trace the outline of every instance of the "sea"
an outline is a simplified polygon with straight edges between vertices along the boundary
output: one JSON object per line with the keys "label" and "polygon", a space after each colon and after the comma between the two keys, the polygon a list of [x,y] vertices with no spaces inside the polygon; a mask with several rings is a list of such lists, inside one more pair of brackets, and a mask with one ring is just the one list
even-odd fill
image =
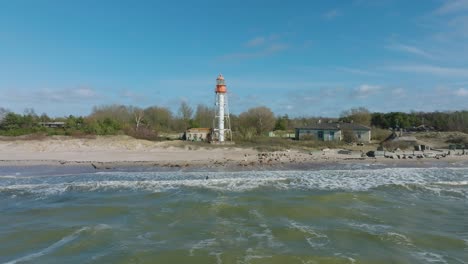
{"label": "sea", "polygon": [[359,164],[354,165],[301,169],[212,170],[196,169],[173,170],[165,169],[123,169],[104,171],[77,168],[59,169],[51,167],[0,167],[0,263],[267,263],[468,263],[468,167],[458,166],[394,167]]}

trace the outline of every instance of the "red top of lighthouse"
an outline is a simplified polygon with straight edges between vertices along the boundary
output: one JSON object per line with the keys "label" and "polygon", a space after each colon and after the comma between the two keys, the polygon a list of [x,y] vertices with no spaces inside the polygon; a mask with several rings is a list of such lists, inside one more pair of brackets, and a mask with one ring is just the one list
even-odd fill
{"label": "red top of lighthouse", "polygon": [[227,88],[226,87],[224,78],[221,73],[216,80],[216,87],[215,92],[218,93],[225,93],[227,92]]}

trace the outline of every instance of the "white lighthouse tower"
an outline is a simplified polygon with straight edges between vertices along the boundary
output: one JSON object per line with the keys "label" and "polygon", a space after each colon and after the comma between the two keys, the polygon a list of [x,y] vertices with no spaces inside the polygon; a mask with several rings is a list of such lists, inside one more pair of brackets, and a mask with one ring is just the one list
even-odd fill
{"label": "white lighthouse tower", "polygon": [[224,78],[220,73],[216,80],[215,99],[215,104],[216,108],[215,117],[213,121],[214,125],[214,136],[213,141],[217,143],[224,143],[226,140],[226,136],[229,141],[232,141],[232,136],[228,104],[227,90]]}

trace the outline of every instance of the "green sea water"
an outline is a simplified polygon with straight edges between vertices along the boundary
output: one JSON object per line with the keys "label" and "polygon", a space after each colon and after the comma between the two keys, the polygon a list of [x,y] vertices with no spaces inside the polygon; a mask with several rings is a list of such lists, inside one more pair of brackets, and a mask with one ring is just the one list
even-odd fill
{"label": "green sea water", "polygon": [[0,263],[468,263],[468,168],[365,168],[337,169],[285,171],[240,171],[236,172],[176,171],[142,172],[78,172],[50,175],[44,173],[0,172]]}

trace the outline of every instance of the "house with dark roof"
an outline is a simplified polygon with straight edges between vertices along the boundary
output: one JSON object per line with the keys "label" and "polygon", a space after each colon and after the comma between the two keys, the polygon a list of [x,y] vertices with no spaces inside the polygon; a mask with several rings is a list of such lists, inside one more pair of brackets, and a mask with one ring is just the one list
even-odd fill
{"label": "house with dark roof", "polygon": [[312,126],[300,128],[295,128],[295,136],[296,140],[299,140],[307,138],[320,140],[325,141],[339,141],[343,140],[343,131],[347,130],[351,131],[359,142],[371,142],[371,128],[358,124],[353,123],[335,122],[322,123],[320,121]]}

